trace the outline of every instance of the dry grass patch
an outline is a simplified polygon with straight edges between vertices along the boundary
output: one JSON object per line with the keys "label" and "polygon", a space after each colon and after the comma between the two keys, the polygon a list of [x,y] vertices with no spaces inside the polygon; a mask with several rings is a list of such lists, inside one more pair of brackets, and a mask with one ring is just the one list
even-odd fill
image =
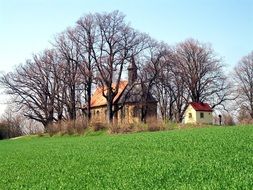
{"label": "dry grass patch", "polygon": [[52,124],[48,126],[48,132],[50,136],[57,135],[55,134],[65,135],[69,135],[78,134],[80,135],[84,134],[86,128],[88,127],[87,122],[85,119],[79,118],[75,120],[68,120],[55,123]]}
{"label": "dry grass patch", "polygon": [[97,122],[91,121],[90,123],[90,127],[91,127],[93,131],[99,131],[104,130],[108,128],[108,124],[101,122]]}
{"label": "dry grass patch", "polygon": [[161,121],[163,120],[159,120],[156,118],[151,118],[147,120],[147,130],[152,132],[153,131],[159,131],[164,130],[166,129],[166,125],[165,122]]}

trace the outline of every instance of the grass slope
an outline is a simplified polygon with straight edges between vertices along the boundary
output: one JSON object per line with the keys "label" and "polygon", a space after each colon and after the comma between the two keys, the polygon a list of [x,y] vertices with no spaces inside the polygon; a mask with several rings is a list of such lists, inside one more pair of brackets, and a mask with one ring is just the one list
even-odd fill
{"label": "grass slope", "polygon": [[0,141],[0,189],[251,189],[253,186],[253,127],[231,127],[227,128],[214,127],[210,128],[188,129],[161,132],[150,132],[122,135],[111,135],[101,134],[97,136],[61,137],[29,137],[13,140]]}

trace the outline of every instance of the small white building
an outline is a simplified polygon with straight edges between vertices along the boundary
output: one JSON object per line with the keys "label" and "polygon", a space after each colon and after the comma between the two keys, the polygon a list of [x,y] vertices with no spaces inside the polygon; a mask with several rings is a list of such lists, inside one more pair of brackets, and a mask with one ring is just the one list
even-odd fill
{"label": "small white building", "polygon": [[202,103],[192,102],[191,104],[190,102],[185,112],[185,116],[184,121],[185,124],[190,123],[194,124],[199,123],[207,124],[211,124],[213,123],[212,108],[206,103]]}

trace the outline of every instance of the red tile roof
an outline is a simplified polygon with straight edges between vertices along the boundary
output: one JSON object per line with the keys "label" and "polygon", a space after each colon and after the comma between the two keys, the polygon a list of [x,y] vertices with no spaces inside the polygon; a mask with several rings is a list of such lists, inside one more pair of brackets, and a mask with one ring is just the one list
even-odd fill
{"label": "red tile roof", "polygon": [[[91,98],[91,107],[93,107],[102,106],[107,104],[106,98],[104,97],[102,92],[103,88],[101,87],[99,88],[97,88],[94,93],[92,97]],[[118,92],[116,96],[114,97],[114,101],[116,101],[122,93],[126,87],[128,83],[127,81],[120,81]],[[112,87],[114,87],[117,85],[113,84]]]}
{"label": "red tile roof", "polygon": [[190,105],[197,111],[201,111],[212,112],[212,108],[208,105],[210,104],[204,103],[191,102]]}

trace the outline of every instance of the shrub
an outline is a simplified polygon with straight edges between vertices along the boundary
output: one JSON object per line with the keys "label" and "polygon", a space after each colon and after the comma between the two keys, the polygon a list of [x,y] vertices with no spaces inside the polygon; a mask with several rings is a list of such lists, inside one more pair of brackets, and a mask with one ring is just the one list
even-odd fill
{"label": "shrub", "polygon": [[148,131],[156,131],[165,130],[165,123],[161,120],[156,119],[158,118],[152,117],[148,119],[147,122],[148,127],[147,128]]}
{"label": "shrub", "polygon": [[235,123],[233,118],[228,112],[227,114],[223,114],[223,121],[224,125],[231,125],[229,126],[235,125]]}
{"label": "shrub", "polygon": [[75,125],[76,133],[80,135],[84,134],[84,131],[88,128],[88,124],[87,120],[86,120],[82,118],[78,118],[75,122]]}
{"label": "shrub", "polygon": [[166,128],[166,126],[164,122],[155,118],[149,118],[147,121],[147,123],[142,122],[126,123],[117,124],[109,125],[108,130],[109,128],[108,132],[111,134],[126,133],[134,132],[151,131],[156,131],[165,130]]}
{"label": "shrub", "polygon": [[147,131],[148,127],[147,123],[140,122],[136,122],[132,125],[134,125],[134,131],[137,132]]}
{"label": "shrub", "polygon": [[68,135],[72,135],[75,134],[75,125],[74,121],[67,121],[66,124],[66,132]]}
{"label": "shrub", "polygon": [[0,140],[3,139],[11,138],[21,136],[23,133],[22,132],[20,123],[16,123],[12,121],[5,121],[1,123],[0,124]]}
{"label": "shrub", "polygon": [[0,123],[0,140],[4,139],[9,138],[8,129],[7,125],[3,123]]}
{"label": "shrub", "polygon": [[253,124],[253,119],[249,118],[245,118],[239,121],[239,123],[243,125],[252,124]]}
{"label": "shrub", "polygon": [[93,130],[94,131],[98,131],[103,130],[107,128],[108,128],[107,124],[106,124],[102,122],[91,122],[91,126]]}
{"label": "shrub", "polygon": [[46,132],[48,132],[49,136],[51,137],[56,134],[60,132],[59,126],[60,127],[58,124],[59,123],[51,123],[53,124],[49,124],[47,127]]}
{"label": "shrub", "polygon": [[125,133],[134,132],[135,128],[134,130],[134,124],[132,123],[122,123],[120,127],[121,130],[120,131],[121,133]]}
{"label": "shrub", "polygon": [[122,123],[120,124],[112,124],[108,126],[108,132],[111,134],[126,133],[134,132],[136,129],[135,130],[135,125],[132,123]]}
{"label": "shrub", "polygon": [[116,134],[121,133],[121,129],[119,125],[115,124],[110,124],[112,125],[108,125],[108,133],[111,134]]}
{"label": "shrub", "polygon": [[84,119],[80,118],[79,118],[75,120],[67,120],[55,123],[52,124],[48,126],[47,131],[51,137],[52,136],[58,134],[64,135],[66,134],[70,135],[77,134],[84,134],[85,129],[88,127],[87,123]]}
{"label": "shrub", "polygon": [[175,122],[169,121],[163,121],[163,122],[165,129],[166,130],[170,130],[177,129],[179,126],[179,124]]}
{"label": "shrub", "polygon": [[87,124],[86,120],[82,118],[78,118],[75,120],[69,120],[64,122],[64,129],[63,134],[74,135],[72,134],[77,134],[81,135],[84,134],[85,129],[88,127]]}
{"label": "shrub", "polygon": [[165,127],[163,123],[162,122],[158,122],[156,123],[149,123],[148,126],[148,131],[158,131],[165,130]]}

